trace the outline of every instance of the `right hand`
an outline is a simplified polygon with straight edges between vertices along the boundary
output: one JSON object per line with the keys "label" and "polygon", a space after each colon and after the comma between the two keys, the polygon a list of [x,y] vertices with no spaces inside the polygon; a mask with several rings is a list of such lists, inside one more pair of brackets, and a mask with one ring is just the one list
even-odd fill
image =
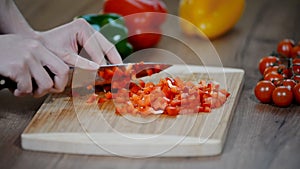
{"label": "right hand", "polygon": [[[9,35],[0,35],[0,58],[1,62],[0,67],[0,74],[4,76],[9,78],[17,83],[17,88],[13,92],[15,96],[22,96],[31,94],[35,97],[40,97],[50,92],[55,93],[62,92],[67,84],[68,78],[69,67],[64,62],[45,47],[38,41],[17,35],[7,34]],[[54,79],[53,81],[49,75],[43,67],[43,66],[47,66],[55,75]],[[38,87],[35,91],[33,91],[32,84],[32,78],[34,79]]]}
{"label": "right hand", "polygon": [[[78,67],[85,69],[90,69],[94,70],[99,68],[100,65],[106,64],[106,61],[104,55],[106,55],[109,61],[114,64],[118,64],[122,63],[122,59],[114,45],[110,42],[100,33],[93,29],[91,25],[83,19],[77,19],[71,22],[52,29],[45,32],[36,32],[36,39],[42,43],[48,49],[53,53],[60,58],[66,63],[73,66]],[[92,61],[89,61],[86,57],[82,57],[77,54],[80,53],[79,46],[83,48],[87,52],[88,56]]]}

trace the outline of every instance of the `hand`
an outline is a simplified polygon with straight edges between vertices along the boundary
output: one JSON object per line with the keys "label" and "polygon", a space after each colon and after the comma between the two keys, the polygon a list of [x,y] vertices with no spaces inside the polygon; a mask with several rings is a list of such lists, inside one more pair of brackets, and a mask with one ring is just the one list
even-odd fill
{"label": "hand", "polygon": [[[30,94],[33,92],[34,97],[40,97],[50,92],[62,92],[67,84],[68,78],[69,67],[62,60],[56,56],[46,48],[38,41],[17,35],[7,34],[9,35],[0,35],[0,58],[1,62],[0,67],[0,74],[13,80],[17,83],[17,88],[13,92],[15,96],[21,96]],[[47,66],[55,75],[54,80],[52,80],[46,71],[42,66]],[[34,92],[32,86],[32,78],[34,79],[38,87]]]}
{"label": "hand", "polygon": [[[96,31],[83,19],[76,19],[74,21],[53,29],[49,31],[43,32],[38,33],[38,39],[51,51],[65,62],[70,65],[75,66],[86,69],[94,69],[99,67],[99,65],[106,64],[106,61],[104,55],[105,54],[111,63],[122,63],[122,60],[119,54],[113,44],[108,41],[102,34]],[[78,55],[80,46],[82,47],[94,62],[92,62],[85,58]]]}

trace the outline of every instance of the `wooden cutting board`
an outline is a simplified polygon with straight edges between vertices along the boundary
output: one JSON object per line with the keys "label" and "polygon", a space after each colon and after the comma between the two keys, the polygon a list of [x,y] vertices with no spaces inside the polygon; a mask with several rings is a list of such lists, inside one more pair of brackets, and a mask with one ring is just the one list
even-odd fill
{"label": "wooden cutting board", "polygon": [[29,150],[53,152],[98,155],[113,155],[135,157],[164,156],[208,156],[221,154],[229,126],[243,85],[244,71],[240,69],[179,65],[175,65],[162,72],[143,79],[145,80],[156,81],[163,77],[170,76],[178,76],[185,80],[191,80],[197,82],[201,79],[212,80],[219,82],[222,88],[226,88],[231,94],[227,101],[221,108],[215,109],[210,113],[203,113],[191,115],[180,115],[176,117],[168,117],[157,115],[146,117],[140,117],[127,115],[125,116],[116,115],[112,101],[106,103],[99,107],[96,102],[91,104],[86,103],[87,96],[76,97],[72,97],[69,89],[64,93],[51,95],[47,98],[21,136],[21,143],[23,148]]}

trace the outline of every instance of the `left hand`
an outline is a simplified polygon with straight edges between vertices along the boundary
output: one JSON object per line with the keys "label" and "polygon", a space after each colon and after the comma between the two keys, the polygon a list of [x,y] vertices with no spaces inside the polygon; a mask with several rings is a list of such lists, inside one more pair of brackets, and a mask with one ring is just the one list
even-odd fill
{"label": "left hand", "polygon": [[[101,65],[106,64],[105,55],[106,55],[110,62],[114,64],[122,63],[122,60],[119,54],[114,45],[107,40],[102,34],[96,31],[83,19],[76,19],[76,20],[48,31],[44,32],[37,32],[37,38],[42,44],[56,55],[62,59],[67,64],[85,69],[97,69]],[[80,46],[84,49],[91,59],[93,61],[90,61],[86,58],[82,57],[78,55]]]}

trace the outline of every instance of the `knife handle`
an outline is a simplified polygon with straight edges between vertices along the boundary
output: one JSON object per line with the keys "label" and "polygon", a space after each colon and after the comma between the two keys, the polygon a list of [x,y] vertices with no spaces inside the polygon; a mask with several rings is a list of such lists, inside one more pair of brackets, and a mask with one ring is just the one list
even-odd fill
{"label": "knife handle", "polygon": [[[13,90],[15,90],[17,87],[17,83],[9,78],[7,77],[3,77],[5,76],[0,75],[0,90],[7,88]],[[47,72],[51,78],[53,81],[54,79],[55,74],[52,72],[51,71],[47,66],[44,66],[44,68]],[[38,85],[37,85],[35,80],[32,77],[32,83],[33,91],[35,91],[38,87]]]}
{"label": "knife handle", "polygon": [[1,75],[0,76],[0,90],[5,89],[3,88],[16,89],[17,87],[17,83],[13,81],[9,78],[5,77]]}

